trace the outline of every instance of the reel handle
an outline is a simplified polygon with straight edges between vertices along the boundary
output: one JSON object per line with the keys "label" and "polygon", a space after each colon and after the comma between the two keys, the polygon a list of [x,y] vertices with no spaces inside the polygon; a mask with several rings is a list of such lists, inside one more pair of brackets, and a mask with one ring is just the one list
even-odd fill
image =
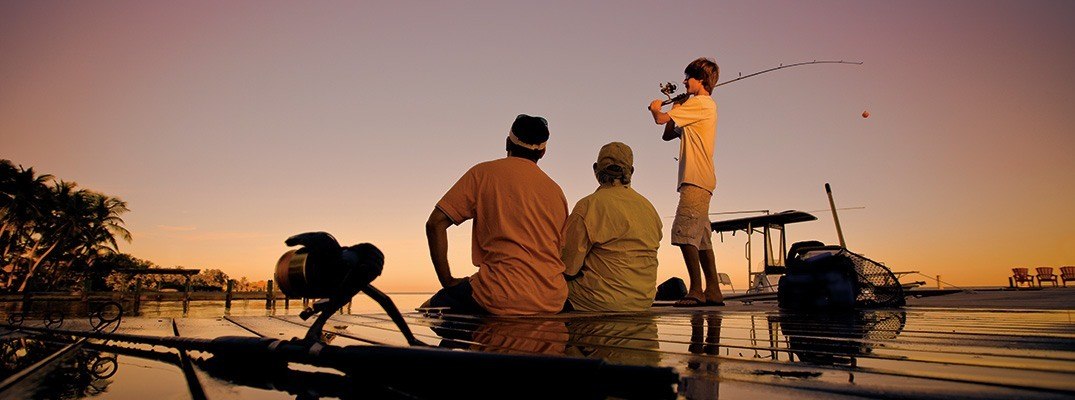
{"label": "reel handle", "polygon": [[683,93],[662,102],[662,106],[667,105],[674,103],[681,103],[687,100],[690,96],[690,95],[686,93]]}

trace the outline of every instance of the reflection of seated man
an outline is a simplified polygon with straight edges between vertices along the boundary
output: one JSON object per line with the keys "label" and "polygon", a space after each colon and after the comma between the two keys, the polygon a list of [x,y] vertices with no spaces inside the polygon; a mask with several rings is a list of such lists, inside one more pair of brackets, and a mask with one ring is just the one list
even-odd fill
{"label": "reflection of seated man", "polygon": [[662,225],[656,210],[649,201],[629,186],[634,169],[631,149],[623,143],[613,142],[602,147],[593,168],[600,187],[592,194],[582,199],[577,203],[568,219],[562,256],[569,279],[569,298],[565,310],[598,311],[641,311],[649,308],[655,295],[657,265],[657,251],[662,235]]}
{"label": "reflection of seated man", "polygon": [[556,320],[546,321],[523,319],[459,320],[448,317],[434,323],[431,329],[443,339],[439,347],[464,349],[497,353],[540,354],[561,356],[565,354],[565,350],[569,337],[565,322]]}
{"label": "reflection of seated man", "polygon": [[[467,171],[436,205],[425,225],[432,263],[443,288],[424,305],[430,307],[447,307],[457,313],[509,315],[522,315],[560,312],[567,295],[563,264],[559,256],[567,210],[566,200],[560,187],[537,166],[537,162],[544,154],[549,132],[544,118],[520,115],[514,122],[506,142],[508,157],[478,164]],[[480,269],[470,278],[453,278],[447,259],[447,228],[473,218],[472,263]]]}
{"label": "reflection of seated man", "polygon": [[658,328],[652,315],[627,320],[600,318],[573,318],[567,324],[567,329],[570,334],[570,340],[565,355],[604,359],[611,363],[629,365],[656,366],[660,364],[661,356],[659,345]]}

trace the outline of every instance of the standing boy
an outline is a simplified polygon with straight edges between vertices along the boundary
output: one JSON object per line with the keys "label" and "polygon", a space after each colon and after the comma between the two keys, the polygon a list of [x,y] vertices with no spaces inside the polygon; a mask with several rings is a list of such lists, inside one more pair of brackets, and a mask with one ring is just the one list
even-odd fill
{"label": "standing boy", "polygon": [[[716,132],[717,110],[710,93],[718,80],[719,68],[716,63],[707,58],[699,58],[690,63],[684,70],[685,78],[683,82],[690,97],[681,103],[674,103],[668,113],[661,112],[662,99],[651,101],[649,108],[656,124],[665,126],[662,138],[666,141],[680,138],[679,167],[677,190],[681,194],[672,228],[671,241],[673,245],[680,247],[688,271],[689,287],[687,295],[674,305],[681,307],[712,305],[723,305],[723,298],[719,286],[711,240],[711,228],[708,216],[710,203],[716,184],[713,159]],[[704,289],[702,282],[702,273],[705,279]]]}

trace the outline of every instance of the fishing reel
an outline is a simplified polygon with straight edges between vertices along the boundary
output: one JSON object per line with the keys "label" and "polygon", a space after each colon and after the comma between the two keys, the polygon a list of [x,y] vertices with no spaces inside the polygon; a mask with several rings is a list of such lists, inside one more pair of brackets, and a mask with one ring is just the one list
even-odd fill
{"label": "fishing reel", "polygon": [[289,246],[302,246],[298,249],[287,251],[278,261],[274,275],[281,291],[289,297],[319,299],[299,314],[304,321],[320,313],[303,340],[320,343],[324,325],[330,317],[348,303],[358,293],[365,293],[380,305],[391,318],[411,345],[425,345],[414,337],[402,316],[390,298],[370,284],[383,272],[384,254],[369,242],[342,248],[333,236],[325,232],[307,232],[290,237],[284,242]]}
{"label": "fishing reel", "polygon": [[685,93],[680,94],[673,97],[672,95],[676,92],[678,87],[675,83],[671,82],[667,82],[663,83],[659,83],[660,92],[665,95],[669,99],[662,102],[662,105],[666,105],[678,102],[684,101],[689,98],[689,94]]}

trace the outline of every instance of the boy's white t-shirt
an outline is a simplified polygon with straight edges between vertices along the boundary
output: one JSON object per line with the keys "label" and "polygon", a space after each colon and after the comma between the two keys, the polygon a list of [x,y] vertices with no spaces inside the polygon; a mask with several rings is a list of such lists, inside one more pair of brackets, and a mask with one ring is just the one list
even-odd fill
{"label": "boy's white t-shirt", "polygon": [[716,104],[710,95],[697,95],[691,97],[681,105],[669,111],[668,114],[681,131],[681,143],[679,157],[679,181],[676,190],[684,184],[691,184],[707,190],[712,193],[716,185],[713,159],[715,143],[715,131],[717,116]]}

